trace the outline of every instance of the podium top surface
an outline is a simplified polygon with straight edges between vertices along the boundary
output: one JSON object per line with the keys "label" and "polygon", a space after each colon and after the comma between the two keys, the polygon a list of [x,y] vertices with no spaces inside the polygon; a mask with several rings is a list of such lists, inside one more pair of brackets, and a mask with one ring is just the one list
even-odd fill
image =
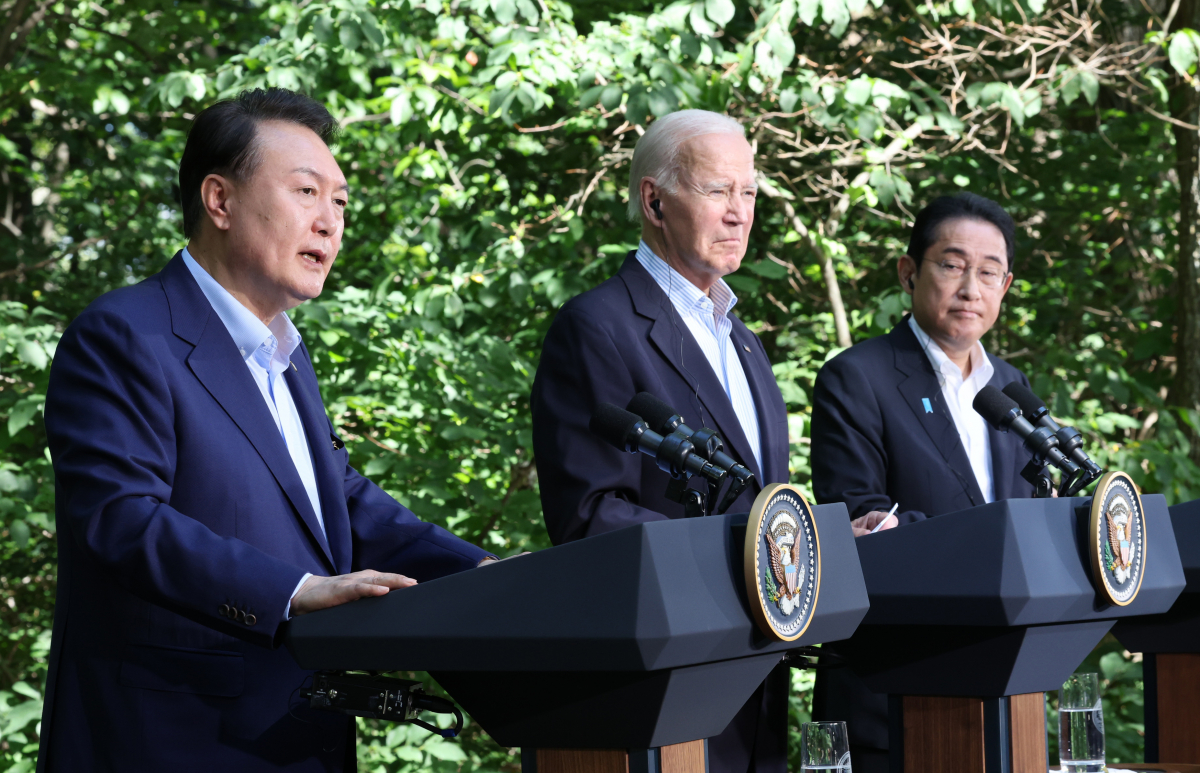
{"label": "podium top surface", "polygon": [[863,624],[903,625],[1021,626],[1110,619],[1166,612],[1184,588],[1184,570],[1164,497],[1160,495],[1143,496],[1147,545],[1144,579],[1136,600],[1124,607],[1102,604],[1091,579],[1089,559],[1084,548],[1084,532],[1089,517],[1091,498],[1005,500],[933,518],[855,540],[872,605]]}
{"label": "podium top surface", "polygon": [[301,667],[318,669],[464,671],[649,671],[751,656],[850,637],[867,610],[868,602],[846,508],[840,504],[814,507],[821,545],[822,579],[815,615],[803,638],[793,642],[767,640],[752,620],[741,572],[745,514],[650,522],[540,551],[291,620],[285,641]]}

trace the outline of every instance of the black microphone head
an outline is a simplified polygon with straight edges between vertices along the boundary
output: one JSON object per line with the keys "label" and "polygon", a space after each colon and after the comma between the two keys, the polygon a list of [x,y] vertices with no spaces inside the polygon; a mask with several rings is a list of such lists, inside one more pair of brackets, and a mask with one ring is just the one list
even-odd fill
{"label": "black microphone head", "polygon": [[673,428],[664,432],[664,427],[678,414],[673,408],[652,394],[644,391],[639,393],[627,404],[627,410],[641,417],[654,431],[669,435]]}
{"label": "black microphone head", "polygon": [[975,411],[991,424],[999,429],[1007,431],[1009,426],[1015,418],[1021,415],[1020,407],[1014,400],[995,387],[989,385],[982,388],[977,394],[972,404]]}
{"label": "black microphone head", "polygon": [[1003,393],[1016,402],[1024,415],[1034,421],[1047,411],[1045,403],[1034,393],[1019,382],[1012,382],[1003,388]]}
{"label": "black microphone head", "polygon": [[597,407],[590,420],[589,427],[592,432],[615,447],[628,451],[629,447],[628,438],[633,434],[641,420],[638,416],[609,403],[600,403]]}

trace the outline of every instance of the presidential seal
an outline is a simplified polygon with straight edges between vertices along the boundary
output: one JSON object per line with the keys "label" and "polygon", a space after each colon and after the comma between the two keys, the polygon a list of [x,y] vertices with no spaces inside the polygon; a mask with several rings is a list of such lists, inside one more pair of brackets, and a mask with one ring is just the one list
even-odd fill
{"label": "presidential seal", "polygon": [[802,635],[812,619],[820,590],[820,549],[815,519],[811,508],[799,490],[789,484],[773,484],[763,489],[754,502],[747,525],[744,550],[744,570],[751,611],[760,629],[770,637],[792,642]]}
{"label": "presidential seal", "polygon": [[1088,535],[1088,545],[1094,582],[1102,598],[1109,603],[1120,606],[1129,605],[1137,595],[1145,572],[1146,543],[1145,520],[1139,492],[1131,478],[1125,472],[1110,472],[1101,477],[1093,495]]}

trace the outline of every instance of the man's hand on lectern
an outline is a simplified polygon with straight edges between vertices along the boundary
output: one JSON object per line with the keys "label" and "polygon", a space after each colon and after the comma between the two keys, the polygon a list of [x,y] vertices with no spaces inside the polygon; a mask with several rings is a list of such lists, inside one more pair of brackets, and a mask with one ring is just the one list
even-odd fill
{"label": "man's hand on lectern", "polygon": [[871,511],[865,515],[851,521],[853,533],[855,537],[863,536],[870,533],[883,521],[883,525],[878,529],[881,531],[898,526],[898,520],[894,515],[880,511]]}
{"label": "man's hand on lectern", "polygon": [[291,616],[295,616],[339,605],[365,597],[386,595],[391,590],[413,586],[418,581],[402,575],[368,570],[331,577],[310,576],[291,600]]}

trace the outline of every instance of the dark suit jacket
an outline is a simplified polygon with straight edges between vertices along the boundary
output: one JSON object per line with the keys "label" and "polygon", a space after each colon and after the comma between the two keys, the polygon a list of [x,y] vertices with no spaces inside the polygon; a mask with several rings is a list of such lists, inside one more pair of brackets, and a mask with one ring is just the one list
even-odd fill
{"label": "dark suit jacket", "polygon": [[622,453],[593,434],[588,427],[595,405],[605,401],[623,408],[636,393],[647,390],[677,409],[694,430],[706,425],[717,430],[726,443],[726,451],[754,473],[756,480],[731,507],[729,512],[748,512],[763,483],[786,482],[789,478],[786,409],[762,344],[739,319],[731,316],[731,336],[748,381],[757,410],[765,470],[760,470],[723,386],[667,296],[631,253],[615,276],[564,305],[547,335],[532,392],[533,438],[546,525],[555,544],[651,520],[683,516],[683,506],[664,497],[669,478],[648,455]]}
{"label": "dark suit jacket", "polygon": [[[983,496],[929,360],[905,318],[889,334],[859,343],[830,360],[819,372],[814,392],[811,439],[814,494],[820,503],[845,502],[853,519],[873,510],[887,511],[897,501],[900,525],[984,504]],[[1030,497],[1034,488],[1018,474],[1029,459],[1015,433],[1001,433],[988,425],[995,500]],[[999,389],[1014,381],[1029,386],[1023,373],[995,356],[987,354],[995,371],[989,383]],[[925,410],[922,398],[929,398],[932,413]]]}
{"label": "dark suit jacket", "polygon": [[[608,402],[624,407],[637,392],[648,391],[676,408],[692,428],[713,427],[726,442],[728,453],[754,472],[757,479],[730,508],[730,512],[748,512],[763,483],[786,482],[789,478],[786,409],[763,346],[741,321],[733,317],[731,334],[757,409],[765,470],[760,470],[728,397],[701,349],[661,288],[631,253],[614,277],[563,305],[546,338],[532,393],[533,439],[546,526],[555,545],[648,521],[683,517],[683,506],[664,497],[669,478],[648,455],[622,453],[591,433],[587,425],[597,403]],[[714,771],[786,771],[787,667],[777,668],[721,736],[710,740],[710,761]]]}
{"label": "dark suit jacket", "polygon": [[[45,416],[55,473],[60,568],[38,770],[73,771],[338,771],[353,754],[350,719],[305,708],[294,693],[308,675],[279,644],[289,598],[304,572],[329,576],[366,568],[403,573],[422,581],[474,567],[487,553],[418,518],[349,466],[347,450],[335,448],[308,353],[299,346],[285,375],[311,448],[325,526],[324,536],[280,433],[233,340],[178,255],[162,272],[135,286],[108,293],[89,306],[66,330],[53,360]],[[220,613],[225,606],[236,610],[237,619]]]}
{"label": "dark suit jacket", "polygon": [[[889,334],[857,344],[826,363],[818,375],[814,394],[811,436],[813,487],[819,503],[845,502],[853,519],[873,510],[887,511],[898,501],[900,525],[984,504],[983,496],[929,360],[905,317]],[[887,697],[873,694],[847,668],[820,672],[814,696],[814,718],[846,720],[853,745],[879,749],[888,749]],[[995,500],[1032,497],[1033,489],[1019,474],[1029,457],[1015,434],[998,432],[989,425]],[[988,384],[1001,388],[1016,380],[1028,387],[1028,380],[1018,369],[989,354],[995,372]],[[932,412],[926,412],[922,398],[928,398]],[[855,771],[869,768],[854,760]]]}

